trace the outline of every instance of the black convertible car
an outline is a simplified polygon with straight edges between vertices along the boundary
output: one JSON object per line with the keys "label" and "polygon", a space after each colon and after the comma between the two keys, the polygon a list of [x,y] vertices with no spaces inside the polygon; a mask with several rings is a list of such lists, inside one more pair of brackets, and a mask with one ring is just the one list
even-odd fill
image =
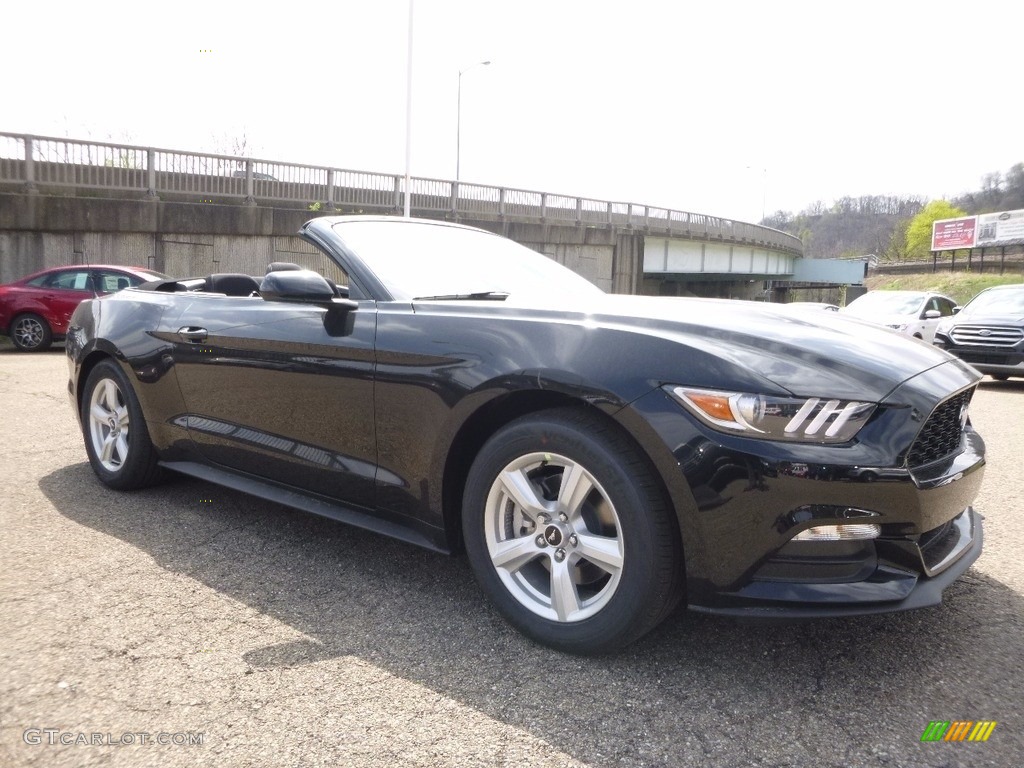
{"label": "black convertible car", "polygon": [[347,286],[289,264],[271,264],[265,276],[224,275],[157,281],[80,305],[68,331],[69,390],[95,474],[112,489],[131,489],[154,483],[166,469],[184,473],[441,551],[465,550],[483,591],[512,624],[542,643],[577,653],[601,653],[633,640],[657,625],[682,600],[693,610],[719,614],[776,617],[837,616],[903,610],[939,603],[942,590],[981,554],[982,526],[971,505],[983,477],[984,445],[966,415],[980,374],[939,349],[834,315],[745,302],[608,295],[544,256],[489,232],[442,222],[379,217],[324,217],[307,222],[300,234],[341,267]]}

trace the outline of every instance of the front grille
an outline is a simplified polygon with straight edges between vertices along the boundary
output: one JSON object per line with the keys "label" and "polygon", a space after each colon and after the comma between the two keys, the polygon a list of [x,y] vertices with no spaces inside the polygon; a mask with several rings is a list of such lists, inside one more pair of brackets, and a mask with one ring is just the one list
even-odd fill
{"label": "front grille", "polygon": [[1004,347],[1012,347],[1024,338],[1024,332],[1020,328],[1003,326],[959,325],[952,329],[950,336],[957,344],[970,345]]}
{"label": "front grille", "polygon": [[988,354],[973,352],[962,352],[958,355],[964,362],[992,365],[1012,365],[1011,354]]}
{"label": "front grille", "polygon": [[935,408],[916,438],[909,452],[907,462],[909,467],[913,468],[929,464],[952,454],[960,448],[963,425],[961,414],[969,403],[973,392],[972,387],[942,402]]}

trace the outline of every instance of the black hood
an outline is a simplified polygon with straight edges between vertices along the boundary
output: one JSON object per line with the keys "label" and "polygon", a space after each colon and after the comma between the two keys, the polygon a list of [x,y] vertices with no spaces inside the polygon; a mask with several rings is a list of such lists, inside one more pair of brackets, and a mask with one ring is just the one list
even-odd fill
{"label": "black hood", "polygon": [[[958,366],[970,381],[979,375],[956,358],[926,343],[874,325],[815,308],[790,308],[780,305],[748,301],[609,295],[584,302],[567,301],[564,316],[590,325],[651,336],[685,345],[700,358],[714,358],[715,366],[695,365],[694,353],[678,357],[691,363],[675,374],[670,353],[657,367],[664,371],[665,380],[700,385],[701,369],[710,371],[715,379],[725,366],[733,372],[729,379],[765,383],[760,392],[779,388],[797,396],[823,396],[880,402],[903,382],[939,365]],[[704,383],[714,387],[713,378]]]}

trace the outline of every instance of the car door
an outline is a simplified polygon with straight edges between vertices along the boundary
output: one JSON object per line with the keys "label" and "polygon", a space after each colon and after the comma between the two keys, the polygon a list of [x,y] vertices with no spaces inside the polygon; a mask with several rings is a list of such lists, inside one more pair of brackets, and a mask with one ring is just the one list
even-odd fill
{"label": "car door", "polygon": [[64,270],[51,274],[45,282],[38,297],[44,309],[43,313],[54,334],[64,335],[73,312],[81,302],[95,297],[93,280],[89,268],[81,268]]}
{"label": "car door", "polygon": [[325,323],[326,308],[307,304],[198,293],[178,315],[164,322],[174,347],[174,368],[188,413],[180,417],[196,447],[208,461],[249,475],[302,489],[365,508],[374,507],[377,449],[374,422],[374,345],[378,312],[374,300],[361,300],[342,331]]}

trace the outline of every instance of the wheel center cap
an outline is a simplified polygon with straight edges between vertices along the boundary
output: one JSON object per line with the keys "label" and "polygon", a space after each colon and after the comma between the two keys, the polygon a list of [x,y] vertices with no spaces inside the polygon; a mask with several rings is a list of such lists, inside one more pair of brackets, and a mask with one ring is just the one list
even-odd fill
{"label": "wheel center cap", "polygon": [[112,418],[107,421],[111,431],[111,434],[116,435],[119,431],[118,422]]}
{"label": "wheel center cap", "polygon": [[549,525],[545,528],[544,535],[545,540],[549,546],[556,547],[560,545],[563,541],[563,534],[559,527],[553,525]]}

